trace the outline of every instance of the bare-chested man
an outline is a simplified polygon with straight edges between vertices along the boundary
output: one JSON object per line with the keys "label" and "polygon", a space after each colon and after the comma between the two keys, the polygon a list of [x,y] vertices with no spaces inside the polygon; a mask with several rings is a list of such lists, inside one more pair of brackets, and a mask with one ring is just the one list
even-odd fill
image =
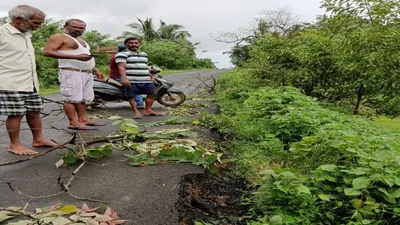
{"label": "bare-chested man", "polygon": [[[64,109],[69,120],[69,129],[88,130],[97,129],[92,126],[102,126],[105,124],[95,123],[87,119],[86,114],[86,108],[85,103],[91,102],[94,98],[93,83],[93,78],[92,74],[95,74],[100,80],[104,79],[104,75],[95,67],[95,62],[90,52],[90,46],[81,37],[87,27],[84,21],[77,19],[70,19],[65,22],[64,29],[66,33],[60,34],[55,34],[51,36],[43,50],[43,55],[54,58],[57,58],[59,62],[59,73],[60,89],[64,102]],[[78,118],[74,117],[76,111]]]}
{"label": "bare-chested man", "polygon": [[40,29],[45,19],[45,14],[40,10],[27,5],[19,5],[9,11],[10,23],[0,26],[0,115],[7,115],[6,126],[10,140],[8,151],[20,155],[31,155],[38,154],[38,152],[24,147],[19,139],[21,119],[26,115],[26,119],[33,136],[32,147],[40,147],[44,146],[56,148],[57,144],[44,138],[42,132],[42,126],[40,116],[40,112],[43,108],[42,101],[38,93],[39,89],[36,68],[34,49],[31,42],[31,31]]}

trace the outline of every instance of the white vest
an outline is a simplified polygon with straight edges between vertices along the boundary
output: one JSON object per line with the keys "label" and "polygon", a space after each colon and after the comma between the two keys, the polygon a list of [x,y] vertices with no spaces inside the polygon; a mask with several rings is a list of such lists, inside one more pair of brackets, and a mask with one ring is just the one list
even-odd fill
{"label": "white vest", "polygon": [[[92,70],[95,66],[95,62],[94,58],[92,58],[88,61],[83,61],[72,59],[58,59],[59,64],[59,68],[72,68],[84,70]],[[78,48],[74,50],[58,50],[56,51],[64,54],[75,55],[86,54],[90,55],[90,48],[89,44],[85,41],[86,47],[82,46],[82,44],[75,38],[67,34],[63,34],[73,39],[78,45]]]}

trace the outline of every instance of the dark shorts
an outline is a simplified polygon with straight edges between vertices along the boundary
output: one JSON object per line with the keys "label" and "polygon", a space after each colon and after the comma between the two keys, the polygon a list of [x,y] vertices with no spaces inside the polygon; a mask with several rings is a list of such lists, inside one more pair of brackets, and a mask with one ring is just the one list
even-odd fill
{"label": "dark shorts", "polygon": [[156,96],[156,89],[154,83],[150,82],[152,83],[131,83],[131,87],[124,87],[125,96],[129,98],[134,98],[137,96],[135,95],[144,94],[148,96]]}
{"label": "dark shorts", "polygon": [[29,112],[39,112],[43,110],[43,105],[42,100],[37,92],[24,92],[4,91],[0,91],[0,115],[9,116],[20,116],[25,115]]}

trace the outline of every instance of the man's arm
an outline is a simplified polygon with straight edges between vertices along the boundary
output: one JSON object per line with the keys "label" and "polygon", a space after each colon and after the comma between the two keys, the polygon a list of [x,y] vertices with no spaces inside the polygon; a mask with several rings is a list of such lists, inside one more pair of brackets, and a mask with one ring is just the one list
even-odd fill
{"label": "man's arm", "polygon": [[95,67],[92,69],[92,72],[96,75],[99,80],[104,80],[105,77],[104,74]]}
{"label": "man's arm", "polygon": [[122,79],[122,85],[125,86],[129,87],[131,86],[126,74],[126,68],[127,60],[128,56],[123,53],[117,53],[115,57],[115,63],[117,63],[119,73]]}
{"label": "man's arm", "polygon": [[127,77],[126,72],[126,62],[119,62],[118,64],[117,62],[119,74],[121,75],[122,81],[122,85],[130,87],[130,82]]}
{"label": "man's arm", "polygon": [[66,54],[57,52],[57,51],[63,44],[63,36],[60,34],[55,34],[50,37],[47,42],[46,45],[43,50],[43,55],[49,57],[60,59],[72,59],[84,61],[87,61],[91,59],[91,56],[87,55],[88,54],[72,55]]}

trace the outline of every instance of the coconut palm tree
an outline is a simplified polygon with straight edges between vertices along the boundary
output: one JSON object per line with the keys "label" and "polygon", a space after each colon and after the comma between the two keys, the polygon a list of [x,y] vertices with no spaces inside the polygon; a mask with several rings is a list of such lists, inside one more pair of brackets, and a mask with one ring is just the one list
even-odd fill
{"label": "coconut palm tree", "polygon": [[186,39],[191,37],[191,35],[188,31],[184,30],[184,26],[177,24],[167,24],[164,21],[160,20],[160,25],[157,31],[158,36],[160,39],[171,40],[175,40]]}
{"label": "coconut palm tree", "polygon": [[144,20],[137,18],[138,22],[128,24],[127,26],[134,31],[124,31],[121,36],[116,39],[122,40],[127,37],[136,37],[140,38],[145,41],[148,42],[159,39],[170,40],[177,40],[186,39],[191,37],[191,35],[188,31],[184,30],[184,26],[177,24],[168,24],[161,20],[160,19],[160,24],[157,29],[154,24],[152,18],[147,18]]}

